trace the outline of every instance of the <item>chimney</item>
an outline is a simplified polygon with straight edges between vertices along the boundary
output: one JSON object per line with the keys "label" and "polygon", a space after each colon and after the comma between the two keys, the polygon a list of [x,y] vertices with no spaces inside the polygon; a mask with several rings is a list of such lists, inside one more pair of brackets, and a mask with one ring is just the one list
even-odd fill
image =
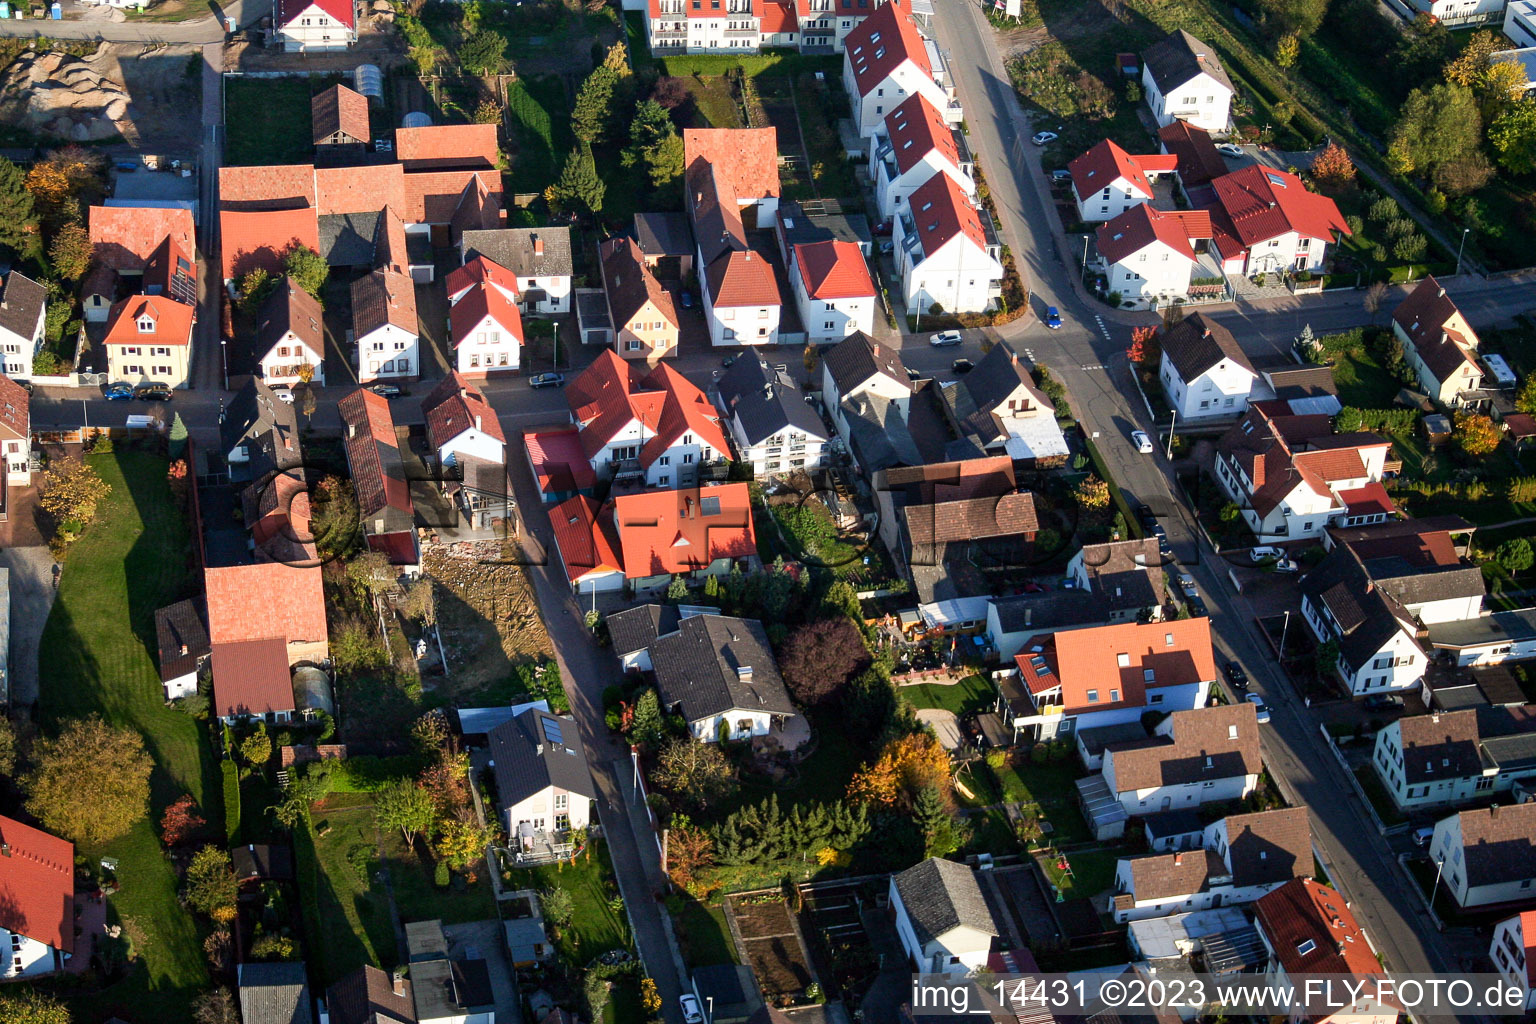
{"label": "chimney", "polygon": [[1175,866],[1182,866],[1182,853],[1175,853],[1174,862]]}
{"label": "chimney", "polygon": [[348,437],[351,438],[355,437],[357,432],[357,427],[355,423],[350,423],[348,426]]}
{"label": "chimney", "polygon": [[476,414],[474,418],[474,426],[477,431],[482,430],[482,417],[480,414]]}
{"label": "chimney", "polygon": [[532,237],[534,256],[542,256],[544,252],[544,246],[543,239],[535,233]]}
{"label": "chimney", "polygon": [[1443,286],[1438,289],[1437,296],[1443,298],[1446,294],[1445,290]]}
{"label": "chimney", "polygon": [[1202,331],[1202,337],[1207,337],[1207,338],[1211,336],[1211,331],[1209,326],[1205,326]]}
{"label": "chimney", "polygon": [[404,972],[398,969],[393,972],[392,979],[392,988],[395,995],[404,996]]}
{"label": "chimney", "polygon": [[185,656],[189,654],[189,650],[188,645],[182,644],[180,647],[180,655]]}

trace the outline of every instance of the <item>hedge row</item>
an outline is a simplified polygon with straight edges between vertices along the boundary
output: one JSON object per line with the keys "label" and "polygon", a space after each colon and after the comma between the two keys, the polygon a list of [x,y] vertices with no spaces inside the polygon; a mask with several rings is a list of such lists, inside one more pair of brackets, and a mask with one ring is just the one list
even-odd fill
{"label": "hedge row", "polygon": [[1417,427],[1420,416],[1419,411],[1404,408],[1384,409],[1363,409],[1345,406],[1336,417],[1335,428],[1340,433],[1367,431],[1390,434],[1409,434]]}
{"label": "hedge row", "polygon": [[361,756],[323,762],[330,768],[331,790],[337,792],[372,792],[382,789],[403,778],[416,777],[427,765],[421,756],[413,754],[391,757]]}
{"label": "hedge row", "polygon": [[242,813],[238,769],[233,759],[224,759],[221,764],[226,836],[229,844],[236,844],[239,840]]}
{"label": "hedge row", "polygon": [[791,50],[767,49],[758,54],[694,54],[654,55],[655,62],[665,75],[676,77],[728,75],[739,69],[745,77],[755,77],[770,72],[777,74],[796,76],[803,73],[822,71],[831,81],[840,81],[842,73],[842,58],[837,56],[817,56],[803,55]]}

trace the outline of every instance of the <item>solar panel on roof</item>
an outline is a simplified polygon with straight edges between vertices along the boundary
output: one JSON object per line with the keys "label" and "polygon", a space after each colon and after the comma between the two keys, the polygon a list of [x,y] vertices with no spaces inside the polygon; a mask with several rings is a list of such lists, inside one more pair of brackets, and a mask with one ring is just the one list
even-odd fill
{"label": "solar panel on roof", "polygon": [[1268,173],[1266,173],[1267,180],[1273,185],[1279,187],[1286,187],[1284,180],[1277,175]]}
{"label": "solar panel on roof", "polygon": [[704,516],[713,516],[721,514],[721,505],[719,497],[709,496],[705,496],[700,499],[701,514]]}
{"label": "solar panel on roof", "polygon": [[555,718],[543,718],[545,736],[553,743],[559,744],[563,744],[563,736],[560,723]]}

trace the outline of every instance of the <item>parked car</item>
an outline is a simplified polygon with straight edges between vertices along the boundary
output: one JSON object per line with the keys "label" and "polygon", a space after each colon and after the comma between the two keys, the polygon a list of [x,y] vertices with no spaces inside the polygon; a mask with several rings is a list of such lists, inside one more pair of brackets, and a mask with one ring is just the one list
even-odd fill
{"label": "parked car", "polygon": [[1178,586],[1183,594],[1188,597],[1198,597],[1198,591],[1193,577],[1187,573],[1180,573],[1178,579]]}
{"label": "parked car", "polygon": [[563,387],[565,383],[564,374],[549,372],[534,375],[529,378],[529,384],[531,388],[538,389],[554,387]]}
{"label": "parked car", "polygon": [[1294,560],[1287,558],[1281,558],[1274,563],[1270,568],[1274,572],[1284,574],[1294,574],[1299,572],[1299,567]]}
{"label": "parked car", "polygon": [[1249,692],[1246,696],[1246,700],[1255,706],[1257,722],[1260,724],[1267,724],[1270,720],[1270,710],[1259,694]]}
{"label": "parked car", "polygon": [[721,363],[722,368],[726,368],[727,369],[733,366],[738,357],[735,353],[724,358]]}
{"label": "parked car", "polygon": [[173,398],[172,388],[167,384],[160,382],[146,382],[136,385],[133,389],[133,398],[139,400],[168,402]]}
{"label": "parked car", "polygon": [[276,385],[270,389],[277,400],[287,404],[294,404],[295,400],[294,394],[289,386],[285,385]]}
{"label": "parked car", "polygon": [[1372,694],[1366,696],[1362,704],[1369,711],[1386,711],[1400,709],[1405,705],[1401,697],[1389,694]]}
{"label": "parked car", "polygon": [[1412,834],[1413,842],[1420,847],[1427,846],[1434,834],[1434,829],[1431,827],[1421,827],[1414,830]]}
{"label": "parked car", "polygon": [[108,401],[129,400],[133,399],[133,386],[126,382],[112,382],[103,386],[103,395]]}
{"label": "parked car", "polygon": [[961,358],[953,361],[951,368],[956,375],[969,373],[974,367],[974,363],[969,359]]}
{"label": "parked car", "polygon": [[1059,329],[1062,325],[1062,320],[1058,308],[1054,306],[1048,306],[1046,311],[1045,320],[1045,326],[1049,329]]}
{"label": "parked car", "polygon": [[909,379],[914,382],[924,379],[922,372],[912,368],[906,368],[906,373]]}
{"label": "parked car", "polygon": [[1188,596],[1187,604],[1192,617],[1205,617],[1209,615],[1208,610],[1202,599],[1196,594]]}
{"label": "parked car", "polygon": [[680,1005],[686,1024],[703,1024],[703,1016],[698,998],[691,994],[686,994],[679,997]]}
{"label": "parked car", "polygon": [[1150,507],[1143,503],[1135,506],[1132,513],[1141,527],[1149,532],[1158,524],[1158,519]]}
{"label": "parked car", "polygon": [[1261,562],[1273,559],[1281,559],[1284,555],[1284,551],[1280,548],[1274,546],[1263,545],[1250,548],[1249,557],[1256,562]]}
{"label": "parked car", "polygon": [[1056,182],[1066,182],[1071,180],[1071,174],[1069,170],[1065,169],[1058,169],[1051,172],[1051,179]]}
{"label": "parked car", "polygon": [[1130,438],[1131,442],[1135,445],[1139,453],[1144,454],[1154,454],[1155,448],[1149,436],[1144,432],[1139,430],[1131,431]]}
{"label": "parked car", "polygon": [[397,385],[388,383],[379,383],[370,386],[368,389],[375,394],[386,399],[392,399],[403,397],[406,393],[402,388]]}
{"label": "parked car", "polygon": [[934,347],[951,347],[960,345],[963,341],[961,334],[957,331],[948,331],[931,335],[929,341],[930,345]]}
{"label": "parked car", "polygon": [[686,309],[692,309],[696,303],[692,292],[685,289],[680,292],[681,305]]}
{"label": "parked car", "polygon": [[1234,689],[1241,691],[1247,691],[1249,680],[1242,666],[1236,661],[1228,661],[1222,668],[1227,681]]}
{"label": "parked car", "polygon": [[895,245],[893,240],[886,239],[880,242],[879,247],[879,253],[882,255],[893,253]]}
{"label": "parked car", "polygon": [[1042,131],[1037,133],[1033,136],[1031,141],[1038,146],[1044,146],[1054,141],[1059,138],[1057,133],[1049,131]]}
{"label": "parked car", "polygon": [[1216,144],[1217,151],[1227,156],[1236,157],[1244,156],[1244,152],[1240,146],[1229,143]]}

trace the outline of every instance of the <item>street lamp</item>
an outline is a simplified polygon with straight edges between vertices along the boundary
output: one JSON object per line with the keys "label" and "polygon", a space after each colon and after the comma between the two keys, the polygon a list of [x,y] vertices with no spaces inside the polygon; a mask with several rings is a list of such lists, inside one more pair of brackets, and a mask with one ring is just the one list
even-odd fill
{"label": "street lamp", "polygon": [[1444,862],[1443,854],[1437,861],[1437,872],[1435,882],[1429,897],[1429,910],[1433,915],[1433,905],[1443,870]]}
{"label": "street lamp", "polygon": [[1083,251],[1082,264],[1080,270],[1080,275],[1085,277],[1086,273],[1086,259],[1089,243],[1091,236],[1085,233],[1083,237],[1084,244]]}
{"label": "street lamp", "polygon": [[1452,276],[1459,276],[1462,263],[1462,255],[1467,235],[1471,231],[1470,227],[1464,227],[1463,234],[1458,249],[1458,253],[1455,272]]}

